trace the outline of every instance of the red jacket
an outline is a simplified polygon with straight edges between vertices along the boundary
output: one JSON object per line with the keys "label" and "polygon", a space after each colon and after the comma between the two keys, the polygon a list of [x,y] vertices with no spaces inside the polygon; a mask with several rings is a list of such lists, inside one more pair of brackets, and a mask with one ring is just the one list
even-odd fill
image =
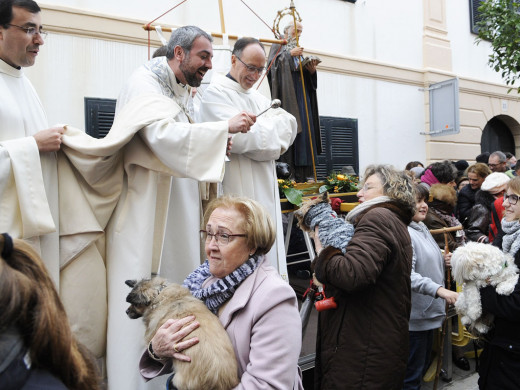
{"label": "red jacket", "polygon": [[[490,244],[494,239],[498,233],[501,228],[501,221],[503,217],[504,211],[503,203],[504,199],[502,195],[502,197],[496,199],[492,205],[491,222],[489,230],[489,238]],[[498,217],[497,219],[494,217]]]}

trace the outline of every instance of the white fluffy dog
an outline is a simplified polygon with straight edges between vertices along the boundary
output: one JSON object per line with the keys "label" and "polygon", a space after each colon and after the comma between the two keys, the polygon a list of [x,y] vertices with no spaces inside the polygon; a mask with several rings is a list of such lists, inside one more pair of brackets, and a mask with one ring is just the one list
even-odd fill
{"label": "white fluffy dog", "polygon": [[455,305],[457,311],[461,316],[461,322],[471,331],[476,331],[480,333],[487,333],[493,323],[493,316],[489,314],[482,315],[482,310],[479,289],[488,285],[494,286],[498,294],[503,295],[511,294],[519,278],[517,267],[512,256],[504,253],[498,248],[488,244],[470,242],[466,246],[460,247],[454,251],[451,260],[454,278],[458,284],[463,287]]}

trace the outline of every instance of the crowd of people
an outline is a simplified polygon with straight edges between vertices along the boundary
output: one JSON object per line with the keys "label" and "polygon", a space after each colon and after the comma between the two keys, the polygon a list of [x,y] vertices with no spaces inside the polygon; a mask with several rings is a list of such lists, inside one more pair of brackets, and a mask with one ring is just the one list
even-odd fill
{"label": "crowd of people", "polygon": [[[141,66],[128,80],[118,96],[115,121],[108,135],[99,141],[70,126],[48,126],[43,106],[22,68],[33,65],[46,35],[39,6],[32,0],[0,0],[0,232],[0,302],[5,314],[0,321],[0,387],[25,388],[45,383],[48,389],[138,389],[164,387],[163,373],[173,375],[172,359],[190,362],[189,348],[200,341],[189,334],[201,324],[192,316],[166,321],[146,346],[143,341],[144,329],[140,321],[129,321],[125,314],[125,280],[160,275],[182,283],[216,315],[227,332],[236,356],[240,389],[303,389],[298,360],[301,348],[301,323],[295,291],[278,275],[285,254],[275,162],[285,155],[303,179],[309,178],[309,157],[320,150],[319,138],[319,118],[315,92],[317,59],[305,64],[305,92],[296,72],[305,52],[298,44],[302,23],[290,24],[283,30],[291,45],[270,49],[272,97],[280,97],[286,105],[257,117],[271,102],[252,88],[266,68],[265,49],[256,38],[238,38],[231,54],[231,69],[227,75],[216,75],[204,93],[196,113],[191,97],[212,65],[212,37],[195,25],[176,28],[163,52]],[[312,264],[316,278],[336,300],[337,308],[319,312],[316,352],[315,389],[418,389],[430,361],[434,331],[446,317],[446,304],[456,303],[457,293],[446,287],[445,267],[450,267],[451,252],[468,241],[496,245],[520,262],[520,167],[514,156],[498,151],[477,156],[475,165],[462,160],[436,162],[426,166],[414,160],[401,171],[386,165],[372,165],[364,172],[358,195],[359,203],[345,218],[355,229],[345,253],[334,247],[324,247],[315,233],[316,256]],[[483,309],[495,315],[495,328],[481,358],[480,381],[481,389],[511,389],[520,387],[516,373],[520,344],[516,330],[520,316],[517,287],[511,297],[498,296],[491,286],[482,290]],[[444,227],[456,228],[447,240],[428,231]],[[461,351],[454,349],[455,364],[470,368]],[[310,118],[302,108],[305,98],[311,108]]]}
{"label": "crowd of people", "polygon": [[[422,195],[426,201],[426,216],[423,220],[425,226],[431,230],[458,226],[461,228],[449,233],[446,246],[443,234],[436,235],[437,249],[452,251],[470,241],[495,245],[515,257],[515,263],[520,266],[517,253],[519,247],[511,248],[512,243],[516,242],[518,218],[515,201],[518,194],[517,186],[520,181],[520,166],[513,155],[496,151],[477,156],[475,160],[480,162],[470,165],[465,160],[437,162],[425,167],[420,162],[411,162],[406,167],[414,177],[418,186],[416,193],[421,194],[421,187],[430,189]],[[480,374],[479,385],[481,389],[512,389],[520,387],[520,383],[516,377],[516,368],[520,362],[518,351],[520,344],[511,326],[518,325],[519,318],[518,295],[517,288],[508,298],[498,296],[493,288],[487,287],[481,291],[483,309],[497,316],[496,327],[487,336],[479,372]],[[453,346],[454,363],[462,369],[469,370],[470,365],[460,349]],[[406,379],[417,384],[403,387],[417,390],[420,386],[420,380],[413,376],[413,371],[409,366]],[[451,297],[444,297],[448,303],[455,303],[457,294],[453,292]],[[416,290],[411,296],[417,293],[431,295],[431,292]],[[505,231],[503,226],[515,226],[512,230]],[[445,256],[445,265],[450,267],[450,259]],[[409,327],[414,323],[413,308]],[[417,362],[410,361],[409,365],[416,368]],[[503,241],[505,237],[509,245],[504,248]],[[412,286],[414,286],[414,273],[412,273]],[[410,344],[414,340],[410,331]],[[410,356],[415,351],[411,347]],[[419,263],[419,258],[413,264]]]}

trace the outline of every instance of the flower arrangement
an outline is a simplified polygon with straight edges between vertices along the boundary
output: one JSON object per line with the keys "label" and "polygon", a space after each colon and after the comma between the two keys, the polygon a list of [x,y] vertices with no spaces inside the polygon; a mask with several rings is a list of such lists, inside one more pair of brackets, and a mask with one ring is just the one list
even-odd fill
{"label": "flower arrangement", "polygon": [[280,198],[286,198],[291,203],[299,206],[302,203],[303,191],[294,188],[295,182],[289,179],[278,179],[278,183]]}
{"label": "flower arrangement", "polygon": [[342,174],[332,171],[325,181],[325,184],[320,187],[319,192],[322,193],[326,191],[333,193],[340,193],[358,191],[359,178],[357,176],[353,176],[345,174]]}

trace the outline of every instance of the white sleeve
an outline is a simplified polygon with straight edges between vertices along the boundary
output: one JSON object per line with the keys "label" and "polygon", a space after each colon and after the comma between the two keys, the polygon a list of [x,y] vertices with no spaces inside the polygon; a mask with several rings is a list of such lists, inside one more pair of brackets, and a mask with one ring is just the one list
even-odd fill
{"label": "white sleeve", "polygon": [[0,230],[7,231],[21,238],[28,238],[54,232],[56,228],[52,217],[45,189],[39,151],[34,137],[29,136],[0,142]]}
{"label": "white sleeve", "polygon": [[[280,155],[285,152],[295,139],[297,132],[297,125],[295,117],[280,108],[279,108],[270,110],[259,117],[248,133],[244,134],[240,133],[233,135],[233,142],[231,153],[236,154],[241,154],[253,160],[260,161],[269,161],[278,159]],[[213,121],[220,120],[228,120],[242,111],[225,93],[219,94],[217,88],[208,88],[204,94],[199,113],[201,119]],[[269,101],[266,98],[266,107]]]}

